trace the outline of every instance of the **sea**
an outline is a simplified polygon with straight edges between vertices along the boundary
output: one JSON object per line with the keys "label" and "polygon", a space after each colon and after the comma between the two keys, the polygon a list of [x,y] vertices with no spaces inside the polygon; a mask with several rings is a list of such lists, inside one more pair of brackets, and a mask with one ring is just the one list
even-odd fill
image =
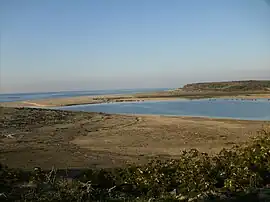
{"label": "sea", "polygon": [[87,96],[110,95],[123,94],[131,94],[149,92],[153,92],[169,90],[169,88],[145,88],[141,89],[129,89],[109,90],[100,90],[80,91],[72,91],[52,92],[48,92],[28,93],[23,93],[5,94],[1,94],[0,92],[0,102],[12,102],[16,101],[35,100],[41,99],[60,98],[70,97]]}

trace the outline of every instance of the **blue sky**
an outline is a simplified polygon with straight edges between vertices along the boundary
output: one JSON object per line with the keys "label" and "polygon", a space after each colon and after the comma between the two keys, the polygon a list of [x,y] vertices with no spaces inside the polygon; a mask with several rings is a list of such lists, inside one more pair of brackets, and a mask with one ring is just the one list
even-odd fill
{"label": "blue sky", "polygon": [[36,0],[0,0],[1,57],[0,76],[0,92],[58,91],[63,90],[117,89],[136,88],[169,87],[178,87],[188,82],[246,79],[270,79],[270,6],[263,0],[131,0]]}

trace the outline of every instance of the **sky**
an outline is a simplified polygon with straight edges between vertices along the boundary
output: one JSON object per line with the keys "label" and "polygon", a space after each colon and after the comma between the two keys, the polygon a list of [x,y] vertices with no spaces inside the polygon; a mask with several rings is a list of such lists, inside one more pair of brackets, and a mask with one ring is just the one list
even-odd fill
{"label": "sky", "polygon": [[270,79],[270,4],[263,0],[131,0],[27,0],[0,0],[0,93],[15,92],[31,92],[73,90],[146,88],[177,88],[187,83],[209,81],[255,79]]}

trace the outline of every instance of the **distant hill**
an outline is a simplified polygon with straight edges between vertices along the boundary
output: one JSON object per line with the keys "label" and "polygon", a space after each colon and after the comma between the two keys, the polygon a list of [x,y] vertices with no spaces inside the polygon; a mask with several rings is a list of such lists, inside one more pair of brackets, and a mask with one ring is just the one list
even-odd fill
{"label": "distant hill", "polygon": [[214,82],[196,83],[188,84],[183,87],[182,90],[189,91],[223,91],[227,92],[236,91],[270,91],[270,80],[249,80],[245,81],[240,81],[220,82]]}

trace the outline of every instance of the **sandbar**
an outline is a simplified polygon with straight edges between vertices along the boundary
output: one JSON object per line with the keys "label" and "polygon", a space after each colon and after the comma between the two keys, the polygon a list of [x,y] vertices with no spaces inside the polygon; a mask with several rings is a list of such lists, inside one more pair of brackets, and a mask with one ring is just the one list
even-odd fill
{"label": "sandbar", "polygon": [[129,95],[111,95],[89,96],[84,96],[61,98],[53,98],[47,99],[31,100],[11,102],[4,102],[0,103],[0,106],[7,107],[29,107],[33,106],[40,107],[56,107],[76,105],[91,104],[107,103],[114,102],[141,102],[146,101],[165,100],[163,101],[170,100],[174,100],[183,98],[188,99],[214,98],[238,99],[249,100],[259,99],[262,98],[270,100],[270,93],[265,93],[267,92],[262,93],[252,92],[194,92],[172,91],[165,91],[163,92],[144,93],[140,93]]}

